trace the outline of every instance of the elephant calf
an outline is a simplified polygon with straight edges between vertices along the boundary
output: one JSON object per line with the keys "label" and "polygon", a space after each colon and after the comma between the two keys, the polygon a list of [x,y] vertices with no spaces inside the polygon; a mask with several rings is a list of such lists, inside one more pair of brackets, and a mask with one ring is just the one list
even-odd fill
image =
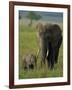
{"label": "elephant calf", "polygon": [[24,69],[29,69],[27,70],[31,69],[34,69],[36,67],[37,59],[36,61],[36,56],[32,54],[27,54],[23,59],[23,65]]}

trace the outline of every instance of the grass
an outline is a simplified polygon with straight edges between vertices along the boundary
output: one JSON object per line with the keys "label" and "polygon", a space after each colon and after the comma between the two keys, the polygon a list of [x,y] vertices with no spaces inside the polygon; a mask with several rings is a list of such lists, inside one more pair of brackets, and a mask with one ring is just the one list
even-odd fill
{"label": "grass", "polygon": [[23,56],[27,53],[32,53],[36,55],[38,48],[39,47],[37,42],[36,31],[34,27],[25,26],[21,24],[19,26],[19,79],[34,78],[38,78],[53,77],[62,77],[63,75],[63,45],[61,45],[61,46],[58,59],[58,63],[56,64],[55,65],[54,69],[53,70],[49,70],[47,67],[47,64],[46,67],[42,68],[40,68],[40,59],[37,59],[37,69],[26,71],[24,70],[22,66],[22,62]]}

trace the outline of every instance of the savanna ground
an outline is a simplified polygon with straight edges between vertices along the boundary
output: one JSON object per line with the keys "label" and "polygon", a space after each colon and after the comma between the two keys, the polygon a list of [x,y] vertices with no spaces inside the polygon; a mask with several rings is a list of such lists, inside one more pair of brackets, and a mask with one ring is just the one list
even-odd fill
{"label": "savanna ground", "polygon": [[63,45],[61,45],[59,53],[58,62],[59,63],[55,64],[55,66],[53,70],[49,70],[47,66],[47,64],[45,68],[40,68],[40,58],[37,59],[37,69],[26,71],[24,69],[22,65],[23,65],[23,56],[28,53],[32,53],[36,55],[38,50],[39,46],[36,34],[37,31],[36,31],[35,27],[30,26],[32,27],[30,27],[26,25],[22,24],[19,24],[19,79],[34,78],[38,78],[53,77],[62,77],[63,75]]}

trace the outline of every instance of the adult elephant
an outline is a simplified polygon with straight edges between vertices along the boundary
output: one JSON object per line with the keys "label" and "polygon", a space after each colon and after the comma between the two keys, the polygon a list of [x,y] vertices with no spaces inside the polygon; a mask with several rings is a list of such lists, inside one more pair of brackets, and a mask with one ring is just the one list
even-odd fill
{"label": "adult elephant", "polygon": [[40,54],[41,58],[41,63],[44,64],[45,64],[45,59],[47,59],[48,65],[49,68],[52,69],[54,68],[54,63],[57,63],[58,61],[59,49],[61,45],[62,41],[62,32],[60,26],[56,24],[50,24],[42,25],[40,22],[37,26],[38,31],[37,35],[40,43],[40,52],[41,56]]}

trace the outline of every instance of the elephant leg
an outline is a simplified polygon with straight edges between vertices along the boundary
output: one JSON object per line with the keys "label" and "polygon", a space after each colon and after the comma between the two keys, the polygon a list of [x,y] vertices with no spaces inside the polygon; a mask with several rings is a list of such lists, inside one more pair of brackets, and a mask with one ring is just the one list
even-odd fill
{"label": "elephant leg", "polygon": [[55,58],[55,63],[59,62],[58,61],[59,52],[59,48],[56,49]]}
{"label": "elephant leg", "polygon": [[61,37],[56,48],[55,60],[55,64],[56,63],[58,62],[59,50],[60,47],[62,42],[62,37]]}
{"label": "elephant leg", "polygon": [[52,67],[51,66],[51,63],[52,51],[51,43],[47,43],[49,44],[46,46],[48,46],[48,50],[49,52],[47,56],[47,60],[48,68]]}
{"label": "elephant leg", "polygon": [[49,53],[47,57],[48,65],[49,68],[52,69],[54,68],[54,64],[56,59],[57,61],[59,49],[55,47],[53,47],[50,43],[49,48]]}
{"label": "elephant leg", "polygon": [[45,47],[41,49],[41,66],[44,65],[45,65],[45,60],[47,52],[47,48]]}
{"label": "elephant leg", "polygon": [[53,69],[54,67],[55,58],[56,52],[55,48],[53,48],[51,52],[51,65],[50,69]]}
{"label": "elephant leg", "polygon": [[54,65],[54,53],[52,49],[51,50],[50,48],[49,53],[47,57],[48,64],[48,68],[53,69]]}

